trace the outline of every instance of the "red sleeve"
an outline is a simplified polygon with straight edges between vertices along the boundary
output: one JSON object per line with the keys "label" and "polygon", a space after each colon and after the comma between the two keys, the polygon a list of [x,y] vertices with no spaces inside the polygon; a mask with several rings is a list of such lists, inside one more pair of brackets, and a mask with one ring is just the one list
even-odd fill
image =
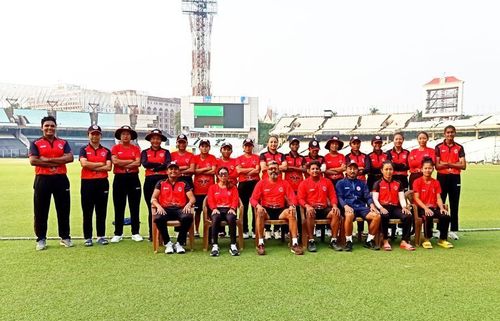
{"label": "red sleeve", "polygon": [[327,188],[328,196],[329,199],[331,204],[330,204],[331,206],[336,205],[338,204],[338,200],[336,194],[335,189],[332,182],[330,180],[326,180],[327,184]]}
{"label": "red sleeve", "polygon": [[235,187],[233,187],[231,192],[232,192],[231,208],[236,209],[238,208],[239,204],[239,198],[238,189]]}
{"label": "red sleeve", "polygon": [[112,155],[115,155],[116,156],[118,152],[119,146],[120,145],[114,145],[111,150]]}
{"label": "red sleeve", "polygon": [[440,184],[438,180],[435,180],[436,189],[436,193],[437,193],[441,194],[442,192]]}
{"label": "red sleeve", "polygon": [[305,180],[301,182],[298,187],[298,192],[297,196],[298,202],[300,206],[305,207],[306,203],[306,200],[305,202],[307,188],[305,182],[308,180]]}
{"label": "red sleeve", "polygon": [[190,159],[189,164],[189,165],[194,164],[195,164],[195,168],[197,164],[197,161],[196,161],[198,157],[197,157],[193,155]]}
{"label": "red sleeve", "polygon": [[217,185],[211,185],[208,190],[207,197],[207,203],[208,207],[212,210],[217,208],[217,202],[215,196],[215,189],[219,186]]}
{"label": "red sleeve", "polygon": [[256,185],[250,199],[250,203],[253,207],[257,206],[261,197],[263,181],[259,181]]}

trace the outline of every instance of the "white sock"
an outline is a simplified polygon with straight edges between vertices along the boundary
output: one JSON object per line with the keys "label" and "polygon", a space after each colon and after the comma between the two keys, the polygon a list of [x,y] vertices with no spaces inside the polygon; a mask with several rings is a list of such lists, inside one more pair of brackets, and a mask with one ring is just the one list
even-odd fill
{"label": "white sock", "polygon": [[[337,238],[333,238],[332,236],[331,241],[336,242],[337,240]],[[351,236],[351,238],[352,238],[352,237]]]}
{"label": "white sock", "polygon": [[312,239],[309,239],[309,242],[314,242],[316,240]]}
{"label": "white sock", "polygon": [[292,239],[292,244],[294,245],[298,244],[298,239],[299,238],[295,237],[293,238]]}
{"label": "white sock", "polygon": [[237,250],[237,248],[236,244],[231,244],[231,249],[233,250]]}
{"label": "white sock", "polygon": [[213,249],[218,249],[218,244],[213,244]]}
{"label": "white sock", "polygon": [[259,238],[258,244],[261,245],[265,244],[264,243],[264,239],[263,238]]}
{"label": "white sock", "polygon": [[348,241],[352,242],[352,235],[348,236],[346,236],[346,241]]}
{"label": "white sock", "polygon": [[369,242],[375,238],[375,236],[371,234],[368,234],[366,241],[367,242]]}

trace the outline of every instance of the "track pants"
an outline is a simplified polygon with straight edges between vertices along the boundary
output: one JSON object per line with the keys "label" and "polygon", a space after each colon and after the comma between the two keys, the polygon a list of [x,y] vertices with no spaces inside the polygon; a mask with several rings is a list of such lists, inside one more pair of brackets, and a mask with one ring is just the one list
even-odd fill
{"label": "track pants", "polygon": [[92,239],[93,229],[92,220],[94,209],[96,214],[96,225],[97,237],[105,237],[105,224],[107,213],[107,208],[109,192],[109,183],[107,178],[102,178],[98,179],[81,179],[81,205],[83,217],[83,231],[85,239]]}
{"label": "track pants", "polygon": [[147,205],[148,211],[148,224],[149,238],[151,241],[152,237],[152,219],[151,202],[151,198],[154,191],[154,189],[158,181],[162,180],[167,178],[167,175],[150,175],[145,177],[145,179],[143,187],[143,192],[145,201]]}
{"label": "track pants", "polygon": [[446,201],[447,197],[449,197],[450,213],[451,218],[451,222],[450,231],[457,232],[459,227],[458,211],[461,188],[461,176],[458,174],[441,174],[437,173],[437,179],[441,186],[442,191],[441,196],[443,203],[447,202]]}
{"label": "track pants", "polygon": [[178,208],[165,208],[166,214],[164,215],[157,215],[154,220],[155,225],[156,224],[165,245],[170,241],[170,237],[168,232],[167,221],[178,220],[180,221],[181,225],[179,229],[179,234],[177,240],[177,242],[181,244],[185,244],[186,242],[187,233],[193,221],[193,214],[186,214],[182,213],[182,209]]}
{"label": "track pants", "polygon": [[113,197],[115,216],[115,228],[114,235],[121,236],[123,233],[123,227],[125,210],[127,199],[128,199],[131,221],[131,230],[132,234],[139,234],[140,223],[139,219],[139,215],[141,192],[141,186],[138,173],[126,173],[124,174],[115,174],[113,182]]}
{"label": "track pants", "polygon": [[236,219],[237,221],[236,215],[227,213],[230,208],[218,208],[220,214],[211,214],[212,225],[211,230],[211,238],[213,244],[218,244],[218,229],[221,225],[221,221],[226,221],[229,228],[229,232],[230,240],[231,244],[236,244]]}
{"label": "track pants", "polygon": [[248,234],[249,230],[249,225],[248,212],[250,206],[252,212],[252,232],[255,233],[255,213],[253,208],[249,205],[249,201],[255,187],[258,181],[255,180],[251,181],[240,182],[238,185],[238,193],[243,205],[243,232]]}
{"label": "track pants", "polygon": [[400,219],[402,222],[402,227],[403,231],[402,240],[409,242],[410,240],[410,235],[412,219],[413,219],[412,215],[405,215],[402,211],[401,207],[397,206],[389,205],[383,205],[388,210],[389,214],[381,214],[381,226],[384,239],[388,239],[388,235],[389,221],[391,219]]}
{"label": "track pants", "polygon": [[439,219],[438,228],[440,232],[440,239],[446,240],[448,235],[448,228],[450,221],[450,216],[441,214],[439,208],[430,208],[433,212],[433,216],[425,216],[424,210],[420,207],[418,210],[418,215],[423,218],[424,224],[424,235],[426,239],[432,238],[433,219],[435,218]]}

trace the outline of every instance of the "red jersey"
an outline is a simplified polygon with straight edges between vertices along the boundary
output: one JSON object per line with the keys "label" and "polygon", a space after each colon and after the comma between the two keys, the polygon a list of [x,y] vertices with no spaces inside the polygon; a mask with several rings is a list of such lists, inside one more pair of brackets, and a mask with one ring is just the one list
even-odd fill
{"label": "red jersey", "polygon": [[231,158],[227,161],[226,161],[221,158],[217,159],[217,164],[216,173],[220,167],[225,167],[228,169],[229,173],[229,181],[234,185],[236,185],[238,181],[238,174],[236,170],[236,168],[237,162],[235,158]]}
{"label": "red jersey", "polygon": [[[435,153],[436,157],[439,157],[442,161],[450,163],[455,163],[459,162],[460,158],[465,157],[463,146],[459,144],[454,142],[451,146],[449,146],[444,142],[438,144],[435,148]],[[462,170],[454,168],[444,168],[446,169],[441,169],[437,171],[440,174],[460,174]]]}
{"label": "red jersey", "polygon": [[436,161],[434,149],[426,147],[423,151],[421,151],[417,148],[412,150],[409,155],[409,161],[410,172],[413,173],[417,173],[421,172],[422,164],[423,159],[427,157],[433,158],[432,159],[434,163]]}
{"label": "red jersey", "polygon": [[441,192],[441,187],[438,180],[430,177],[430,181],[426,182],[422,176],[414,181],[413,186],[413,192],[418,193],[421,201],[428,207],[433,208],[437,208],[437,194]]}
{"label": "red jersey", "polygon": [[388,159],[387,154],[386,154],[381,151],[378,154],[374,151],[370,153],[369,152],[368,156],[370,159],[371,164],[370,171],[368,174],[376,175],[380,175],[383,162],[384,162]]}
{"label": "red jersey", "polygon": [[[311,157],[311,156],[310,152],[308,155],[304,157],[305,159],[306,165],[313,161],[318,161],[322,166],[324,163],[324,157],[319,155],[315,158]],[[306,170],[306,172],[304,174],[305,178],[307,178],[311,175],[309,175]]]}
{"label": "red jersey", "polygon": [[[260,160],[261,162],[265,162],[266,164],[270,161],[276,161],[278,165],[280,165],[284,162],[286,161],[285,155],[284,154],[279,152],[274,153],[270,153],[269,148],[267,151],[260,154]],[[267,179],[268,177],[267,170],[263,170],[262,173],[262,179]]]}
{"label": "red jersey", "polygon": [[358,155],[351,153],[347,154],[345,157],[346,164],[348,164],[353,160],[358,164],[359,174],[356,178],[363,181],[366,181],[366,177],[365,174],[370,172],[371,164],[370,158],[365,154],[360,152]]}
{"label": "red jersey", "polygon": [[[345,156],[339,153],[338,153],[334,155],[330,153],[329,153],[324,156],[324,161],[326,165],[326,169],[328,170],[329,169],[341,167],[341,166],[346,164],[346,160]],[[345,173],[341,172],[340,173],[334,174],[329,175],[325,174],[325,178],[326,177],[332,180],[336,180],[344,178],[344,174]]]}
{"label": "red jersey", "polygon": [[403,149],[398,153],[394,148],[387,152],[387,159],[391,161],[393,163],[394,169],[394,175],[407,175],[408,173],[409,166],[408,161],[410,152],[405,149]]}
{"label": "red jersey", "polygon": [[[242,168],[251,168],[255,169],[259,164],[260,166],[260,160],[258,155],[253,154],[249,157],[245,154],[240,156],[236,159],[237,161],[237,166],[239,166]],[[238,177],[239,182],[242,182],[256,180],[260,180],[260,178],[259,174],[249,175],[243,174],[239,174],[239,179]]]}
{"label": "red jersey", "polygon": [[[62,157],[64,154],[71,153],[71,149],[67,141],[56,137],[54,139],[51,143],[47,138],[41,137],[30,144],[29,156],[34,156],[52,158]],[[56,166],[50,167],[35,166],[35,175],[46,175],[67,174],[66,164],[61,164]]]}
{"label": "red jersey", "polygon": [[399,181],[394,180],[388,181],[383,178],[374,183],[373,191],[379,193],[379,203],[384,206],[388,205],[399,206],[399,192],[403,192],[403,188]]}
{"label": "red jersey", "polygon": [[162,207],[184,207],[188,202],[187,198],[186,193],[192,190],[192,187],[187,182],[183,181],[176,181],[173,185],[167,178],[156,183],[155,189],[160,190],[158,201]]}
{"label": "red jersey", "polygon": [[[79,154],[79,159],[83,158],[90,162],[99,163],[105,163],[111,160],[111,151],[101,145],[96,149],[91,145],[89,143],[87,146],[81,147]],[[83,167],[82,166],[81,175],[81,179],[99,179],[108,177],[108,171],[96,171]]]}
{"label": "red jersey", "polygon": [[[304,179],[303,173],[302,171],[292,170],[287,170],[285,173],[285,180],[287,180],[295,191],[296,191],[299,185]],[[289,166],[299,167],[303,167],[305,164],[305,158],[302,156],[298,154],[295,156],[290,153],[289,153],[284,156]]]}
{"label": "red jersey", "polygon": [[[176,162],[180,167],[185,166],[190,166],[191,159],[193,156],[194,155],[190,152],[187,152],[187,151],[181,155],[179,152],[180,151],[176,151],[171,153],[171,157],[172,161],[176,161]],[[183,176],[190,176],[192,175],[180,174]]]}
{"label": "red jersey", "polygon": [[239,207],[239,197],[237,187],[233,185],[230,189],[224,187],[224,188],[220,187],[217,183],[213,185],[208,188],[207,200],[207,204],[210,209],[215,209],[221,207],[226,207],[231,208],[235,210]]}
{"label": "red jersey", "polygon": [[141,151],[141,162],[142,166],[146,168],[145,176],[158,175],[167,175],[167,171],[166,166],[171,162],[171,156],[169,151],[165,149],[161,148],[158,150],[154,150],[151,148]]}
{"label": "red jersey", "polygon": [[[215,183],[214,174],[194,174],[194,195],[206,195],[208,192],[208,188]],[[214,155],[208,154],[205,159],[201,159],[201,155],[194,155],[191,159],[191,164],[195,164],[195,169],[217,166],[217,160]]]}
{"label": "red jersey", "polygon": [[275,182],[270,181],[269,179],[265,179],[258,182],[255,187],[250,200],[251,205],[255,207],[260,203],[263,207],[278,208],[284,208],[286,204],[285,199],[286,197],[288,200],[288,205],[296,205],[297,203],[295,194],[292,188],[288,182],[284,180],[278,180]]}
{"label": "red jersey", "polygon": [[330,180],[323,177],[320,177],[319,181],[315,181],[310,177],[300,183],[298,190],[298,203],[305,208],[306,204],[311,206],[315,208],[325,208],[329,206],[337,205],[338,202],[334,186]]}
{"label": "red jersey", "polygon": [[[135,145],[130,145],[126,147],[121,144],[117,144],[112,147],[111,151],[112,155],[117,157],[120,160],[134,160],[140,157],[141,151],[139,147]],[[137,167],[132,169],[128,169],[115,165],[113,168],[113,174],[134,173],[139,173],[139,168]]]}

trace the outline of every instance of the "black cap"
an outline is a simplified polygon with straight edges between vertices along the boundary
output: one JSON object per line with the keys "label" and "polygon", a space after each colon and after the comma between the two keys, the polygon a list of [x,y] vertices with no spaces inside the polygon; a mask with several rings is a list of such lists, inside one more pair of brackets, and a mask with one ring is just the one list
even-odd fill
{"label": "black cap", "polygon": [[102,133],[101,127],[97,125],[93,125],[88,128],[88,133],[90,133],[97,132]]}
{"label": "black cap", "polygon": [[341,150],[343,148],[344,144],[344,142],[340,140],[337,136],[332,136],[332,138],[328,140],[325,146],[326,149],[329,150],[330,150],[330,147],[331,143],[336,142],[338,143],[338,149]]}
{"label": "black cap", "polygon": [[296,137],[294,137],[290,139],[289,144],[292,144],[294,142],[298,142],[300,145],[300,140]]}
{"label": "black cap", "polygon": [[354,166],[357,168],[359,168],[359,167],[355,160],[351,160],[347,165],[347,167]]}
{"label": "black cap", "polygon": [[361,139],[357,136],[352,136],[350,139],[349,143],[351,144],[352,142],[357,141],[361,142]]}
{"label": "black cap", "polygon": [[199,142],[198,146],[201,146],[203,144],[209,144],[207,145],[211,146],[210,141],[207,139],[201,139]]}
{"label": "black cap", "polygon": [[178,135],[176,140],[177,142],[180,141],[185,141],[187,143],[188,141],[187,136],[183,134],[179,134],[181,135]]}
{"label": "black cap", "polygon": [[310,141],[309,144],[309,148],[314,148],[312,149],[316,148],[318,149],[320,148],[319,143],[316,139],[314,139]]}
{"label": "black cap", "polygon": [[150,131],[150,133],[145,136],[145,140],[150,141],[150,140],[152,137],[152,136],[156,135],[160,136],[161,140],[161,141],[165,142],[167,139],[168,138],[164,135],[163,135],[161,130],[159,129],[154,129]]}
{"label": "black cap", "polygon": [[121,139],[121,133],[125,131],[128,131],[131,135],[132,140],[138,139],[137,138],[137,132],[133,130],[130,126],[126,125],[124,125],[115,131],[115,138],[119,140]]}
{"label": "black cap", "polygon": [[173,167],[175,167],[179,168],[179,166],[176,161],[172,161],[167,165],[167,169]]}
{"label": "black cap", "polygon": [[248,138],[246,138],[243,142],[242,146],[243,144],[243,146],[248,145],[254,146],[254,143],[252,139]]}
{"label": "black cap", "polygon": [[222,149],[226,147],[229,147],[232,151],[232,144],[228,142],[223,142],[221,145],[220,149]]}
{"label": "black cap", "polygon": [[382,142],[382,140],[381,136],[377,135],[373,137],[371,141],[372,145],[374,142]]}

